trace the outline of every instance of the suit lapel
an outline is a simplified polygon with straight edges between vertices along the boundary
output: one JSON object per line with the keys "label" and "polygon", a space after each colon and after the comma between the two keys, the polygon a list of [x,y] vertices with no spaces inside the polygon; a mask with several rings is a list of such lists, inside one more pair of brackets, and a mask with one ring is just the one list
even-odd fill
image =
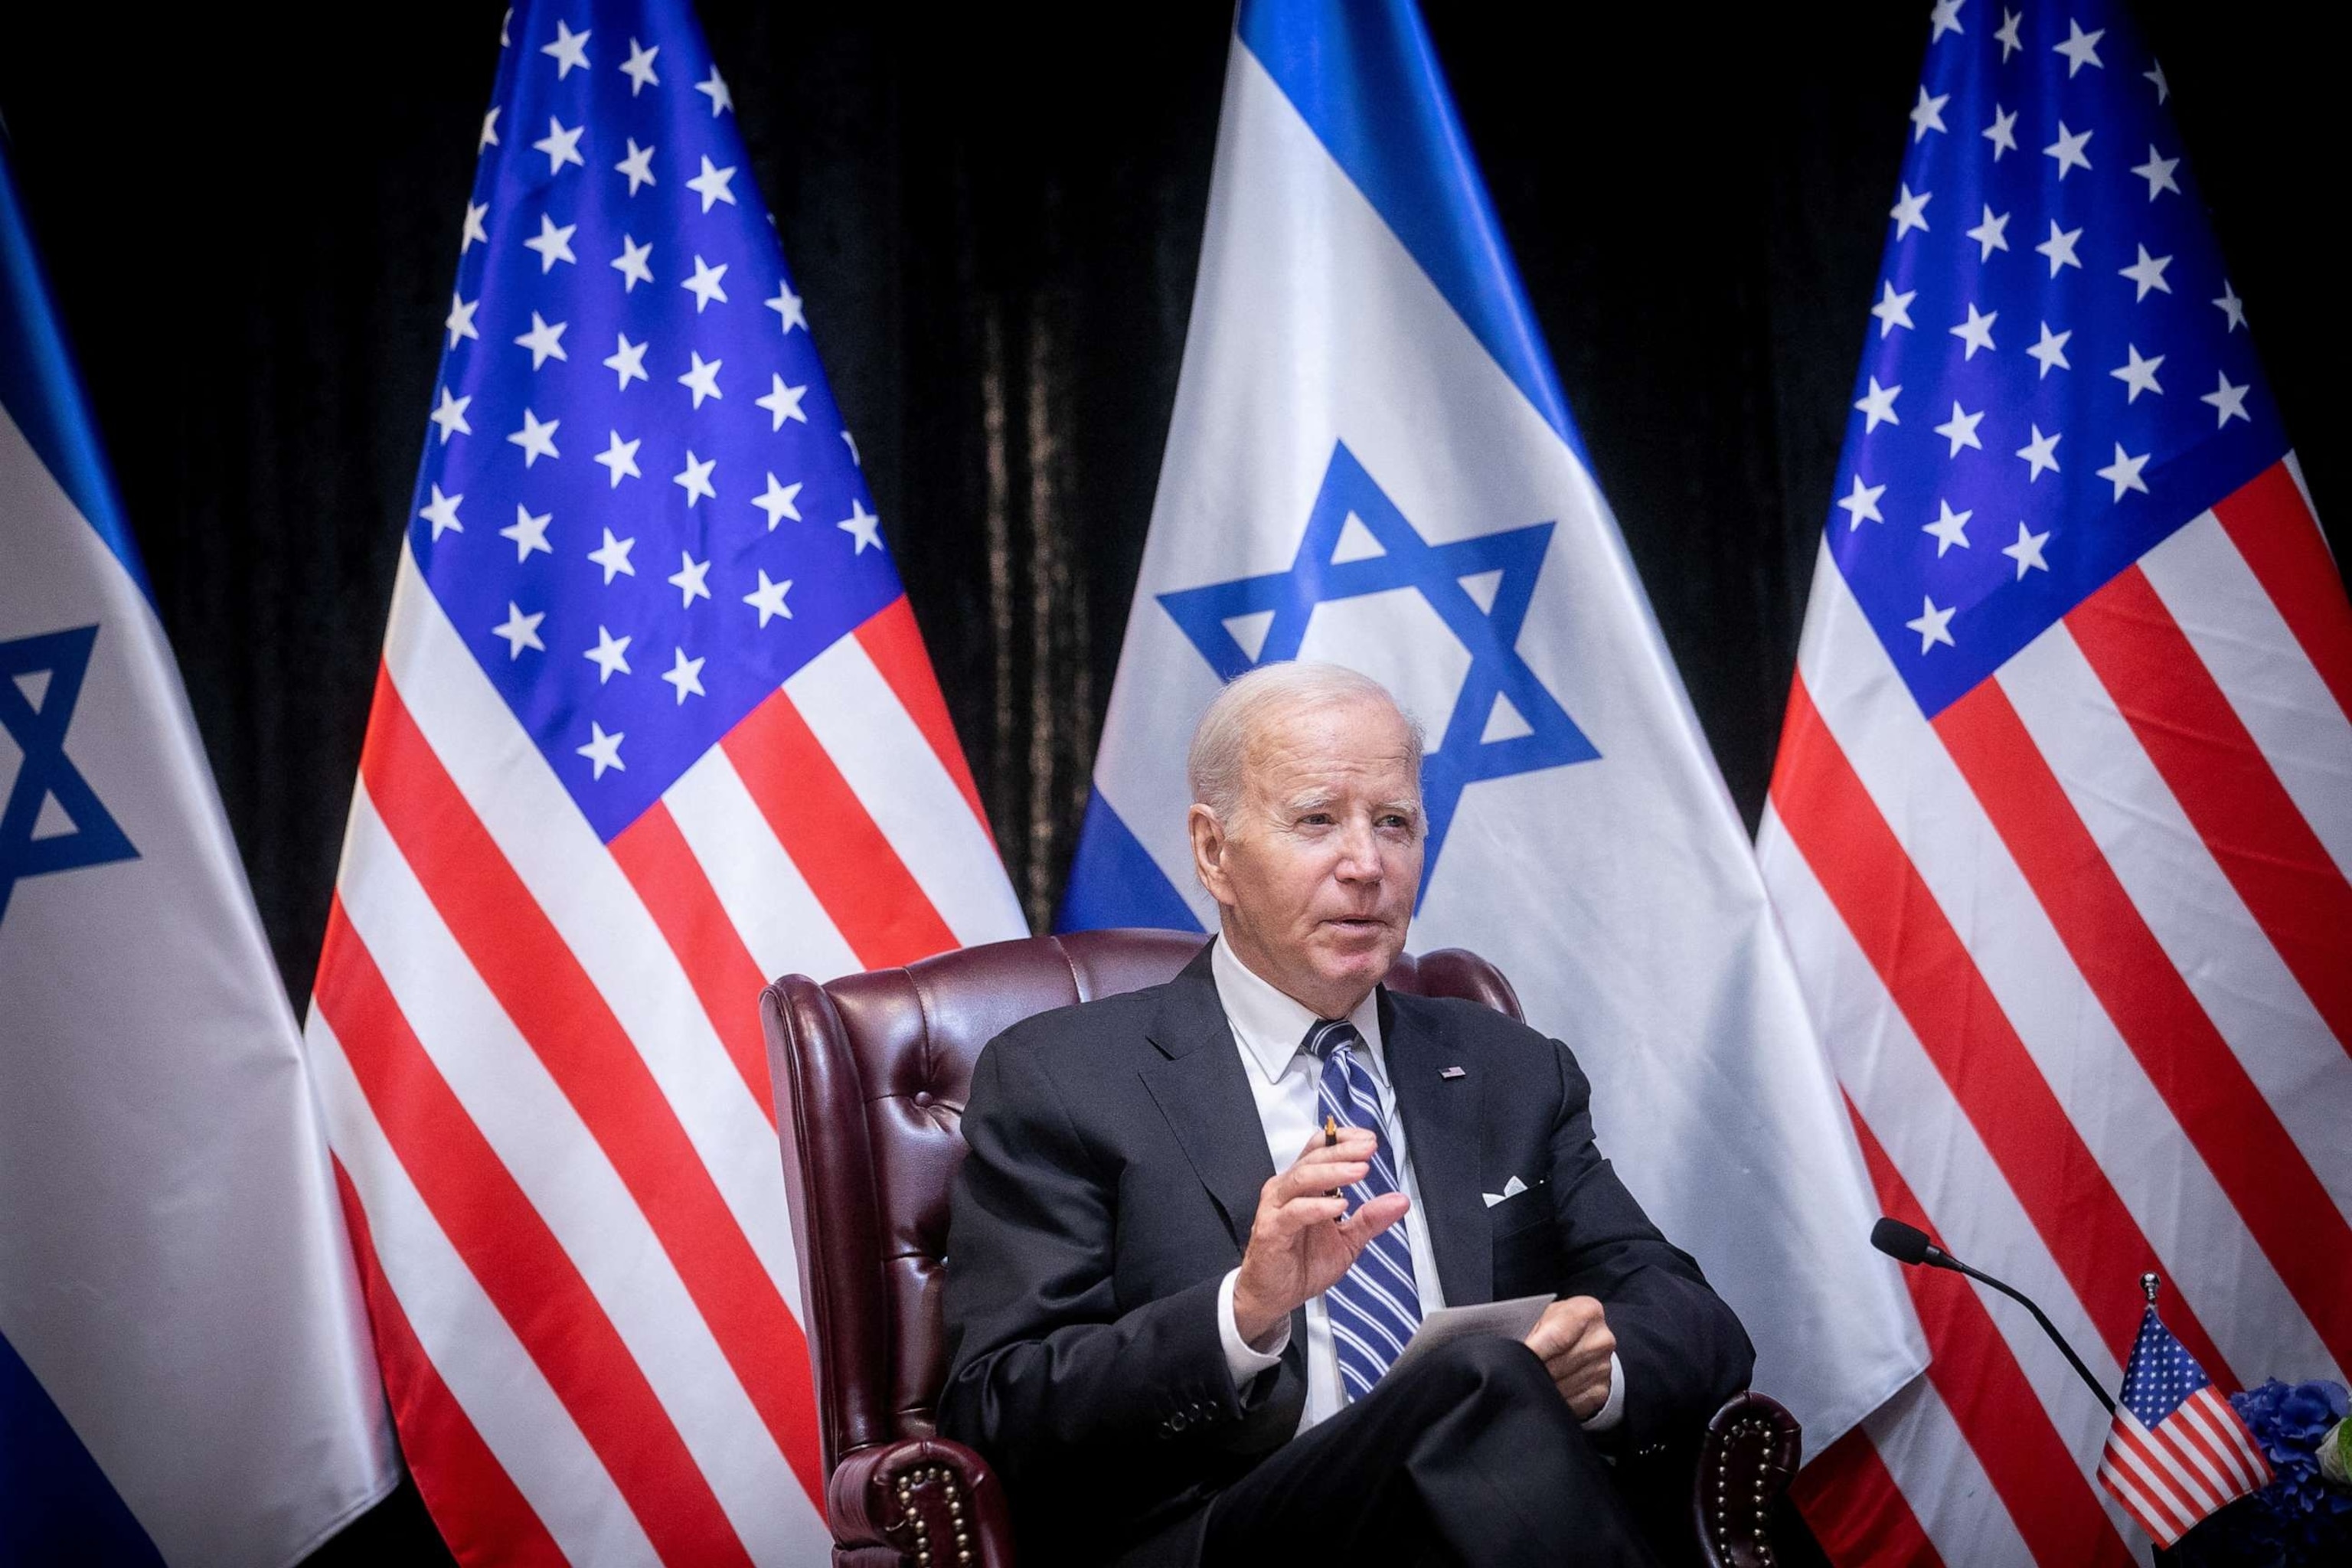
{"label": "suit lapel", "polygon": [[1245,1247],[1264,1184],[1275,1175],[1256,1105],[1215,989],[1207,947],[1165,990],[1149,1035],[1162,1058],[1146,1065],[1140,1074],[1199,1176],[1223,1214],[1237,1247]]}
{"label": "suit lapel", "polygon": [[1493,1291],[1492,1233],[1479,1190],[1480,1131],[1477,1110],[1481,1089],[1475,1063],[1467,1076],[1444,1079],[1441,1070],[1455,1063],[1442,1058],[1446,1049],[1412,999],[1400,999],[1382,988],[1381,1005],[1383,1051],[1423,1209],[1423,1217],[1448,1304],[1465,1305],[1489,1301]]}

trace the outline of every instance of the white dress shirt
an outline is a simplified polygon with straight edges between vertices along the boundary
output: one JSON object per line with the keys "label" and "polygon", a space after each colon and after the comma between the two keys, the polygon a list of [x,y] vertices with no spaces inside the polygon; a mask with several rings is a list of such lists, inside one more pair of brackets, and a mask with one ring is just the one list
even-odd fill
{"label": "white dress shirt", "polygon": [[[1286,1170],[1297,1160],[1321,1125],[1318,1095],[1322,1061],[1300,1047],[1318,1016],[1247,968],[1221,938],[1213,947],[1212,969],[1219,997],[1235,1040],[1276,1171]],[[1381,1143],[1389,1152],[1410,1206],[1402,1221],[1423,1314],[1445,1305],[1403,1124],[1386,1069],[1376,990],[1349,1015],[1366,1048],[1360,1058],[1376,1087],[1381,1111]],[[1336,1414],[1345,1402],[1326,1303],[1319,1295],[1305,1302],[1307,1387],[1299,1431]],[[1239,1268],[1223,1278],[1218,1299],[1219,1332],[1235,1389],[1277,1363],[1289,1341],[1289,1319],[1285,1320],[1270,1350],[1261,1352],[1244,1341],[1235,1321],[1234,1300]],[[1612,1352],[1609,1394],[1601,1410],[1582,1424],[1589,1431],[1608,1431],[1622,1417],[1622,1370]]]}

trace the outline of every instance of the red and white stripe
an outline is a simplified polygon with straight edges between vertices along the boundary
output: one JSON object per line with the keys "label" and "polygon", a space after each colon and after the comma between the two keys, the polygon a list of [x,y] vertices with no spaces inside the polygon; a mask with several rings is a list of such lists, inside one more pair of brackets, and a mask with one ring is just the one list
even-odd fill
{"label": "red and white stripe", "polygon": [[[2340,1284],[2352,1247],[2352,612],[2290,462],[2274,468],[2151,551],[1932,722],[1922,715],[1824,549],[1759,850],[1822,1037],[1832,1053],[1882,1205],[2038,1299],[2106,1383],[2117,1382],[2139,1326],[2142,1270],[2164,1277],[2166,1321],[2218,1383],[2334,1373],[2352,1362],[2352,1301]],[[1912,1269],[1905,1278],[1934,1358],[1925,1382],[1818,1459],[1800,1491],[1840,1563],[2124,1562],[2128,1518],[2095,1488],[2105,1415],[2025,1314],[1949,1275]]]}
{"label": "red and white stripe", "polygon": [[2118,1406],[2098,1471],[2100,1480],[2153,1540],[2168,1548],[2218,1509],[2269,1482],[2273,1473],[2242,1420],[2210,1386],[2200,1389],[2152,1429],[2127,1407]]}
{"label": "red and white stripe", "polygon": [[609,846],[601,842],[477,664],[404,552],[308,1031],[382,1363],[412,1470],[453,1548],[464,1562],[808,1563],[829,1555],[811,1377],[756,998],[766,978],[790,970],[832,975],[1026,931],[910,617],[900,599],[793,676]]}

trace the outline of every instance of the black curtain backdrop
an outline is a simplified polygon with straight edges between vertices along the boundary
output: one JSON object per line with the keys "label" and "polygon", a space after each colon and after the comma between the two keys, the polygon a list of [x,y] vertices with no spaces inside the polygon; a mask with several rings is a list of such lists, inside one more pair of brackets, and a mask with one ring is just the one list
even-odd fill
{"label": "black curtain backdrop", "polygon": [[[497,48],[500,3],[118,8],[18,2],[0,20],[0,101],[14,159],[278,959],[297,1001],[307,994],[334,875]],[[1229,34],[1224,5],[906,10],[705,0],[700,6],[824,357],[1015,883],[1042,930],[1065,879],[1151,504],[1189,312]],[[1927,34],[1926,1],[1781,6],[1426,4],[1433,31],[1575,414],[1734,796],[1752,823],[1762,803]],[[2352,522],[2352,475],[2343,456],[2346,264],[2330,231],[2345,179],[2342,11],[2275,0],[2152,0],[2140,7],[2258,341],[2340,559]],[[405,1496],[326,1554],[438,1550]]]}

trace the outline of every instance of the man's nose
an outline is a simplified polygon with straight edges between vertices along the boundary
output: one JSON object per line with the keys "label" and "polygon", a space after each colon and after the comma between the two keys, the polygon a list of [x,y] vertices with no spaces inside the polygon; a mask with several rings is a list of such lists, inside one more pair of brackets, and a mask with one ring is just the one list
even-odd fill
{"label": "man's nose", "polygon": [[1379,880],[1383,871],[1375,834],[1369,821],[1361,818],[1349,820],[1343,831],[1337,873],[1344,881]]}

